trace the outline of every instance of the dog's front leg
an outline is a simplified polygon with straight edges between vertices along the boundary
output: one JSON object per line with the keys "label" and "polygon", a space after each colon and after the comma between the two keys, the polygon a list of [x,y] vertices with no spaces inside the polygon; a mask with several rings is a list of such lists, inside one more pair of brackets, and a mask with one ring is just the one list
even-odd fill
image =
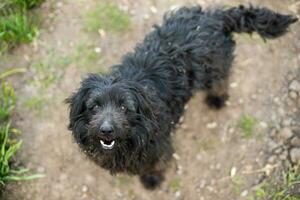
{"label": "dog's front leg", "polygon": [[228,93],[228,77],[227,77],[222,80],[217,81],[219,82],[214,82],[212,83],[212,87],[206,90],[207,95],[205,101],[208,106],[215,109],[220,109],[224,107],[225,105],[225,103],[229,96]]}

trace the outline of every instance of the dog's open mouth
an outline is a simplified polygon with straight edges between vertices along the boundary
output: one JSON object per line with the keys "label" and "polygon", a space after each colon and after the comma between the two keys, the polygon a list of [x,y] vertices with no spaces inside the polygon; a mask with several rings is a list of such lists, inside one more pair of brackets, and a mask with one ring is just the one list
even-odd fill
{"label": "dog's open mouth", "polygon": [[111,141],[104,140],[100,140],[100,143],[103,149],[109,149],[107,150],[113,149],[113,148],[115,144],[115,140],[109,140]]}

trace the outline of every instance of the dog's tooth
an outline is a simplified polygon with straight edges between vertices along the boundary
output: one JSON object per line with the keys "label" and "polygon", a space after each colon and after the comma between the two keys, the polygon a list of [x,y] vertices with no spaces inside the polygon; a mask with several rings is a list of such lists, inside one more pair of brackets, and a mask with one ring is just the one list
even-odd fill
{"label": "dog's tooth", "polygon": [[115,141],[112,141],[109,145],[105,144],[103,140],[100,140],[100,142],[103,148],[106,149],[112,149],[115,143]]}

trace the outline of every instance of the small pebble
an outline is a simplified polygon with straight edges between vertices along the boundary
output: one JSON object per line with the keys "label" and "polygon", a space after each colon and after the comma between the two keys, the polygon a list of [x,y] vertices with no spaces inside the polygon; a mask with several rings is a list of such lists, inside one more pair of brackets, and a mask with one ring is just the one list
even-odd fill
{"label": "small pebble", "polygon": [[39,173],[45,173],[46,170],[45,167],[41,167],[43,166],[39,167],[38,166],[37,171]]}
{"label": "small pebble", "polygon": [[101,38],[105,38],[106,37],[106,33],[103,29],[99,29],[98,32]]}
{"label": "small pebble", "polygon": [[130,8],[126,5],[121,5],[119,6],[120,10],[127,12],[129,9]]}
{"label": "small pebble", "polygon": [[209,192],[214,192],[214,188],[210,186],[208,186],[206,187]]}
{"label": "small pebble", "polygon": [[278,105],[280,104],[280,99],[277,97],[276,96],[273,100],[274,103]]}
{"label": "small pebble", "polygon": [[179,198],[181,196],[181,192],[180,191],[176,191],[175,196],[177,198]]}
{"label": "small pebble", "polygon": [[204,179],[203,178],[200,182],[199,188],[200,187],[202,189],[207,185],[207,181]]}
{"label": "small pebble", "polygon": [[286,127],[291,125],[292,121],[291,119],[287,118],[282,121],[283,126],[287,126]]}
{"label": "small pebble", "polygon": [[177,159],[175,160],[180,160],[180,157],[177,153],[173,153],[173,158]]}
{"label": "small pebble", "polygon": [[272,172],[274,170],[274,166],[273,166],[269,164],[267,164],[264,168],[264,170],[267,176],[269,176]]}
{"label": "small pebble", "polygon": [[149,14],[144,14],[143,17],[143,19],[148,20],[150,18]]}
{"label": "small pebble", "polygon": [[182,123],[184,121],[184,117],[182,117],[184,116],[180,117],[179,122],[180,123]]}
{"label": "small pebble", "polygon": [[88,191],[88,188],[85,184],[82,188],[82,192],[85,193]]}
{"label": "small pebble", "polygon": [[177,171],[175,172],[179,175],[182,175],[183,171],[183,169],[181,165],[178,165],[177,167]]}
{"label": "small pebble", "polygon": [[184,107],[184,110],[187,110],[189,107],[187,103]]}
{"label": "small pebble", "polygon": [[236,175],[237,169],[236,167],[232,167],[230,173],[230,177],[232,178]]}
{"label": "small pebble", "polygon": [[300,161],[300,148],[295,148],[291,150],[290,153],[291,158],[292,162],[297,163],[299,163]]}
{"label": "small pebble", "polygon": [[233,104],[228,100],[225,102],[226,106],[231,106]]}
{"label": "small pebble", "polygon": [[123,197],[123,193],[122,193],[119,191],[116,192],[117,197],[123,198],[121,197]]}
{"label": "small pebble", "polygon": [[262,121],[261,120],[260,125],[261,127],[265,129],[266,128],[268,128],[268,124],[266,122]]}
{"label": "small pebble", "polygon": [[63,173],[61,175],[60,173],[59,179],[60,181],[64,181],[68,178],[67,174]]}
{"label": "small pebble", "polygon": [[291,145],[296,147],[300,147],[300,138],[296,137],[294,137],[291,141]]}
{"label": "small pebble", "polygon": [[185,130],[189,128],[188,127],[186,124],[181,124],[180,128],[181,126],[181,129]]}
{"label": "small pebble", "polygon": [[275,154],[279,154],[284,150],[282,148],[279,148],[275,150],[274,152]]}
{"label": "small pebble", "polygon": [[199,154],[196,155],[196,160],[198,160],[198,161],[202,160],[203,156]]}
{"label": "small pebble", "polygon": [[179,5],[172,5],[170,8],[170,10],[175,10],[179,8]]}
{"label": "small pebble", "polygon": [[61,8],[63,6],[63,2],[57,2],[56,6],[59,8]]}
{"label": "small pebble", "polygon": [[93,50],[97,53],[101,53],[101,51],[102,51],[100,47],[97,47]]}
{"label": "small pebble", "polygon": [[296,92],[294,91],[290,91],[289,94],[290,98],[295,99],[297,99],[298,96]]}
{"label": "small pebble", "polygon": [[280,159],[284,161],[285,160],[286,160],[288,155],[287,151],[283,151],[279,156]]}
{"label": "small pebble", "polygon": [[230,85],[231,88],[236,88],[238,85],[238,83],[236,82],[232,82]]}
{"label": "small pebble", "polygon": [[272,156],[268,158],[268,162],[272,164],[275,163],[276,159],[277,160],[276,156]]}
{"label": "small pebble", "polygon": [[257,98],[257,95],[253,94],[252,96],[251,94],[251,98],[254,100],[258,99]]}
{"label": "small pebble", "polygon": [[245,190],[241,193],[241,197],[246,197],[248,195],[248,191],[246,190]]}
{"label": "small pebble", "polygon": [[212,123],[209,123],[205,126],[209,129],[214,129],[218,126],[217,122],[210,122]]}
{"label": "small pebble", "polygon": [[157,13],[157,8],[155,6],[151,6],[150,9],[153,14]]}
{"label": "small pebble", "polygon": [[244,102],[244,101],[241,97],[238,101],[239,104],[243,104]]}
{"label": "small pebble", "polygon": [[292,138],[293,133],[290,128],[286,127],[281,130],[280,131],[278,134],[280,140],[283,142],[290,138],[291,136]]}
{"label": "small pebble", "polygon": [[293,80],[289,86],[289,89],[294,91],[299,92],[300,90],[300,83],[298,81],[294,80]]}

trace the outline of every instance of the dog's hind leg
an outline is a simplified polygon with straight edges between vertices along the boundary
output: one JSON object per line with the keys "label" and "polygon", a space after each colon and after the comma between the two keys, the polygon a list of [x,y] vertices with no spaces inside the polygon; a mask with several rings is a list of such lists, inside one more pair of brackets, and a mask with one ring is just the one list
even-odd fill
{"label": "dog's hind leg", "polygon": [[210,107],[214,109],[220,109],[224,107],[225,105],[226,100],[229,98],[228,91],[228,79],[227,77],[223,79],[212,84],[212,86],[208,89],[207,90],[207,95],[205,99],[206,104]]}
{"label": "dog's hind leg", "polygon": [[164,178],[163,173],[162,171],[153,171],[142,175],[140,175],[140,180],[143,185],[146,189],[152,190],[155,189],[160,186],[161,182],[163,182]]}

